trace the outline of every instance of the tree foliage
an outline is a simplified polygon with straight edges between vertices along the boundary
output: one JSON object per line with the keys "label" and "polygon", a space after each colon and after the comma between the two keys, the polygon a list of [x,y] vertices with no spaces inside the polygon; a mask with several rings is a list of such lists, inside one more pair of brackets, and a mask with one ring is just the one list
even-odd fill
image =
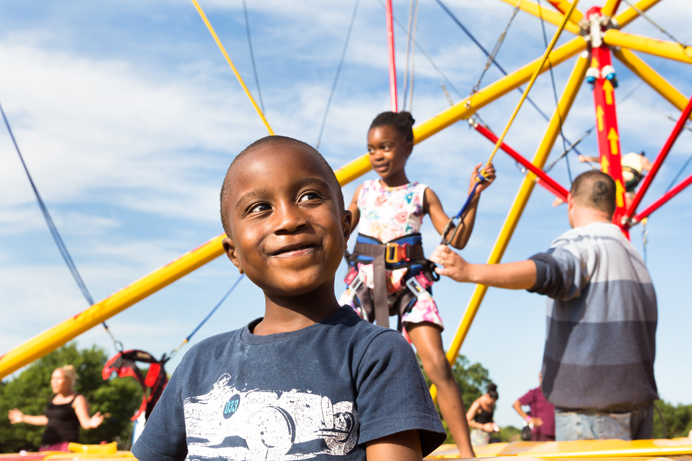
{"label": "tree foliage", "polygon": [[117,441],[129,441],[132,428],[131,418],[141,403],[142,395],[141,387],[132,379],[111,379],[104,382],[101,376],[101,371],[108,357],[104,349],[94,346],[88,349],[79,350],[74,342],[62,347],[38,360],[28,367],[18,376],[12,380],[0,382],[0,452],[9,453],[24,450],[37,450],[45,427],[34,426],[26,424],[10,424],[7,416],[10,409],[17,408],[29,415],[41,415],[53,395],[50,384],[51,375],[56,368],[70,364],[74,366],[79,376],[74,390],[85,396],[90,405],[90,414],[100,411],[108,415],[100,427],[87,431],[80,428],[80,442],[85,443],[95,443]]}
{"label": "tree foliage", "polygon": [[[665,420],[666,434],[668,438],[687,437],[692,427],[692,404],[688,405],[680,404],[676,405],[657,399],[656,404]],[[654,418],[653,438],[664,438],[663,426],[659,415],[655,411]]]}
{"label": "tree foliage", "polygon": [[[492,382],[489,376],[489,371],[479,363],[471,363],[470,360],[460,353],[456,361],[452,367],[453,376],[462,393],[465,410],[467,410],[475,400],[485,393],[487,385]],[[455,443],[449,431],[446,423],[443,418],[443,424],[448,433],[448,437],[445,443]],[[427,383],[430,387],[431,382],[425,373],[419,358],[419,365]]]}

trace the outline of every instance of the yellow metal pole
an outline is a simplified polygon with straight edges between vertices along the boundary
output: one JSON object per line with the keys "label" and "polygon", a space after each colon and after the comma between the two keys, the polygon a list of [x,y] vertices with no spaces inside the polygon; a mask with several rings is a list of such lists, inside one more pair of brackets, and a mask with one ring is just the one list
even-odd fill
{"label": "yellow metal pole", "polygon": [[[519,8],[523,11],[534,16],[542,19],[554,25],[559,26],[563,19],[564,16],[550,9],[545,8],[533,2],[526,0],[519,0]],[[580,27],[570,21],[565,27],[566,30],[576,35],[580,34]],[[517,0],[500,0],[512,6],[517,6]]]}
{"label": "yellow metal pole", "polygon": [[[223,253],[220,243],[224,235],[220,235],[168,265],[146,276],[111,296],[95,304],[85,311],[38,335],[13,349],[0,358],[0,379],[61,346],[75,337],[125,309],[138,301],[175,281]],[[471,116],[475,111],[529,80],[532,71],[538,63],[534,61],[515,72],[492,84],[456,105],[439,114],[432,119],[414,128],[415,142],[419,142],[429,137],[462,118]],[[370,170],[367,154],[353,161],[335,172],[342,186]],[[584,49],[586,45],[581,36],[576,38],[554,50],[549,57],[553,65],[560,63]]]}
{"label": "yellow metal pole", "polygon": [[677,43],[657,40],[637,35],[625,33],[614,29],[610,29],[604,34],[603,40],[606,44],[613,47],[624,47],[661,57],[675,60],[689,64],[692,64],[692,46],[684,46]]}
{"label": "yellow metal pole", "polygon": [[490,165],[499,148],[502,144],[513,122],[529,93],[539,74],[541,69],[547,61],[549,55],[557,41],[569,19],[570,14],[575,10],[579,0],[575,0],[570,6],[562,22],[556,31],[541,59],[540,65],[536,67],[526,88],[521,98],[504,129],[497,141],[488,159],[487,164]]}
{"label": "yellow metal pole", "polygon": [[234,65],[224,47],[207,18],[199,3],[195,0],[191,0],[216,43],[232,70],[237,79],[238,80],[253,106],[263,122],[269,134],[274,136],[274,133],[272,129],[261,110],[255,101]]}
{"label": "yellow metal pole", "polygon": [[[489,85],[414,128],[415,142],[420,142],[459,120],[468,118],[481,108],[518,87],[530,79],[535,69],[541,63],[539,58]],[[550,54],[548,60],[541,69],[542,72],[547,71],[549,67],[548,62],[553,66],[561,63],[586,49],[586,42],[583,37],[579,36],[556,48]]]}
{"label": "yellow metal pole", "polygon": [[635,8],[630,7],[618,15],[613,18],[613,22],[619,27],[624,27],[639,16],[638,10],[644,12],[646,11],[661,1],[662,0],[641,0],[632,6]]}
{"label": "yellow metal pole", "polygon": [[[583,18],[583,14],[574,8],[574,4],[566,0],[548,0],[554,7],[564,14],[569,17],[569,20],[575,24],[578,24]],[[575,4],[580,0],[575,0]]]}
{"label": "yellow metal pole", "polygon": [[[534,156],[532,163],[539,168],[543,168],[560,131],[560,127],[566,118],[577,95],[590,63],[587,56],[581,56],[575,64],[559,102],[558,107],[549,122],[545,135]],[[499,263],[527,203],[535,184],[535,175],[529,172],[522,183],[489,257],[487,263],[492,264]],[[447,358],[450,364],[454,364],[464,341],[487,290],[487,286],[477,285],[475,289],[453,340],[447,352]],[[432,385],[431,390],[432,398],[436,399],[436,389]]]}
{"label": "yellow metal pole", "polygon": [[688,99],[652,68],[642,60],[634,53],[623,48],[613,50],[614,55],[637,76],[639,77],[653,89],[679,110],[683,110],[688,105]]}
{"label": "yellow metal pole", "polygon": [[607,0],[603,7],[602,6],[601,11],[602,15],[612,17],[613,15],[616,11],[621,2],[621,0]]}

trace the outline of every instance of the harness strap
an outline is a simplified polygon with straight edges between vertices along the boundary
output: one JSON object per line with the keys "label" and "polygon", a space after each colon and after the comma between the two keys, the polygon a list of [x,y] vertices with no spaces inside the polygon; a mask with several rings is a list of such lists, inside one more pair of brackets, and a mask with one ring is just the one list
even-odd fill
{"label": "harness strap", "polygon": [[[369,243],[362,240],[366,239],[374,242],[378,240],[371,237],[359,235],[352,255],[347,254],[347,260],[351,263],[358,261],[361,256],[372,258],[373,272],[373,284],[372,297],[369,289],[364,285],[354,287],[360,302],[368,317],[369,321],[375,320],[379,326],[389,327],[389,320],[390,310],[388,304],[386,270],[409,266],[411,262],[425,266],[428,262],[425,258],[419,235],[405,236],[386,243]],[[401,329],[401,317],[405,309],[415,296],[406,290],[397,300],[393,308],[399,317],[398,329]]]}

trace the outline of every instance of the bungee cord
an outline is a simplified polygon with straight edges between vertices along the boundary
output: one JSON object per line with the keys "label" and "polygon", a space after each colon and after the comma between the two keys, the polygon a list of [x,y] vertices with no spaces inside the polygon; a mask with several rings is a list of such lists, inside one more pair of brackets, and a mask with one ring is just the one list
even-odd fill
{"label": "bungee cord", "polygon": [[248,41],[249,49],[253,71],[254,76],[261,108],[262,112],[266,113],[263,101],[255,60],[250,30],[249,21],[248,11],[247,9],[246,0],[243,0],[243,7],[246,29],[246,33]]}
{"label": "bungee cord", "polygon": [[319,149],[328,114],[340,75],[350,39],[351,34],[356,16],[360,1],[361,0],[356,0],[353,11],[350,24],[347,33],[339,64],[338,64],[336,73],[327,103],[316,143],[315,148]]}
{"label": "bungee cord", "polygon": [[[51,234],[62,257],[87,303],[91,306],[94,304],[94,300],[79,272],[77,267],[52,218],[47,207],[40,194],[27,166],[17,142],[8,119],[1,104],[0,105],[0,112],[20,160],[31,186],[38,204]],[[115,349],[119,352],[123,350],[123,345],[121,341],[117,340],[110,330],[106,322],[102,322],[102,325],[112,341]]]}
{"label": "bungee cord", "polygon": [[[561,113],[557,110],[559,131],[563,146],[563,151],[568,151],[566,140],[563,130],[564,121]],[[555,80],[553,67],[551,63],[549,63],[549,70],[556,109],[558,107],[559,101]],[[545,47],[548,43],[545,22],[543,18],[541,0],[537,0],[539,15],[541,22],[542,33]],[[564,156],[570,185],[573,182],[571,168],[569,158]]]}
{"label": "bungee cord", "polygon": [[[445,4],[440,0],[435,0],[436,2],[450,18],[471,40],[488,58],[490,54],[485,48],[461,22]],[[544,120],[549,121],[548,115],[530,98],[528,98],[528,102],[533,106],[544,119]],[[496,59],[493,59],[493,64],[497,69],[501,71],[504,76],[508,75],[507,71],[498,63]],[[525,91],[520,85],[516,90],[523,94]],[[572,144],[568,139],[567,141],[571,146]],[[580,153],[577,149],[576,153]]]}
{"label": "bungee cord", "polygon": [[207,27],[214,40],[230,66],[233,72],[243,89],[265,126],[270,135],[274,135],[274,132],[266,119],[262,111],[255,101],[243,80],[229,56],[219,38],[198,2],[195,0],[191,0],[201,18]]}
{"label": "bungee cord", "polygon": [[235,289],[238,285],[244,278],[245,274],[243,273],[237,278],[235,282],[222,298],[193,331],[181,342],[179,346],[171,351],[167,356],[167,360],[169,360],[185,345],[189,342],[192,337],[209,319],[224,302]]}
{"label": "bungee cord", "polygon": [[[528,84],[526,89],[523,93],[521,98],[502,133],[498,139],[492,152],[487,162],[487,165],[491,163],[498,150],[525,100],[527,99],[529,93],[546,62],[559,37],[564,29],[566,24],[579,1],[580,0],[574,0],[559,27],[555,33],[550,43],[544,53],[539,64],[536,68]],[[439,2],[441,0],[435,0]]]}

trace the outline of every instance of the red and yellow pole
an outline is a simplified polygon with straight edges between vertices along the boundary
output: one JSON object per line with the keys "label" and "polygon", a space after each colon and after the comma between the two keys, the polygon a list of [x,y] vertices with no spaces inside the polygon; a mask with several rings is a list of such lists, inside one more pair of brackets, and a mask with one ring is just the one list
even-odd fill
{"label": "red and yellow pole", "polygon": [[[616,184],[616,209],[613,219],[613,223],[619,223],[626,212],[625,189],[622,176],[620,140],[617,119],[615,96],[616,79],[609,48],[603,42],[601,45],[592,49],[592,61],[588,76],[589,76],[593,85],[593,93],[596,118],[597,136],[601,170],[612,177]],[[587,19],[593,20],[602,16],[600,8],[594,7],[587,12]]]}

